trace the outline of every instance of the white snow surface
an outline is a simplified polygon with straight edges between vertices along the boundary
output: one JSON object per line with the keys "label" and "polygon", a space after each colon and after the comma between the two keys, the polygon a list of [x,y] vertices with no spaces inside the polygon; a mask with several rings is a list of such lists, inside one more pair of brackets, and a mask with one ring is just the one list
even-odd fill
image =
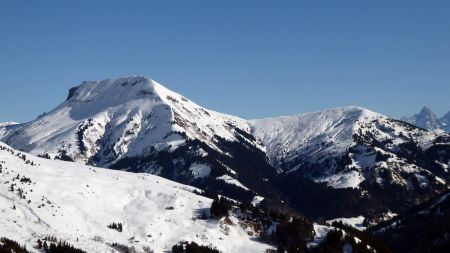
{"label": "white snow surface", "polygon": [[265,198],[261,196],[254,196],[254,197],[251,203],[253,206],[259,206],[261,203]]}
{"label": "white snow surface", "polygon": [[[157,252],[169,251],[174,244],[181,241],[194,241],[202,245],[212,245],[224,252],[261,252],[270,246],[259,242],[238,225],[229,225],[221,221],[196,219],[204,210],[208,212],[212,200],[192,193],[194,188],[148,174],[138,174],[93,167],[67,162],[42,159],[12,149],[5,144],[0,143],[0,210],[1,214],[0,225],[0,235],[26,244],[28,249],[33,249],[36,240],[48,235],[54,236],[88,252],[114,252],[110,246],[114,242],[134,247],[140,253],[145,245]],[[121,222],[123,226],[123,233],[106,227],[113,222]],[[19,198],[19,188],[23,193],[24,198]],[[11,184],[15,184],[14,191],[10,191]],[[237,219],[232,214],[231,219]],[[32,181],[21,180],[27,178]]]}
{"label": "white snow surface", "polygon": [[326,236],[330,230],[335,229],[333,228],[334,227],[321,225],[315,223],[313,224],[314,232],[314,237],[313,241],[308,243],[307,246],[310,248],[319,246],[322,241],[326,238]]}
{"label": "white snow surface", "polygon": [[195,179],[202,178],[209,176],[211,169],[208,165],[204,164],[197,163],[194,163],[190,166],[189,171],[191,172]]}
{"label": "white snow surface", "polygon": [[331,225],[335,221],[344,223],[345,224],[352,226],[357,229],[362,231],[366,229],[363,224],[365,217],[363,216],[357,216],[359,217],[342,218],[338,218],[331,220],[326,221],[326,223]]}
{"label": "white snow surface", "polygon": [[13,126],[20,124],[16,122],[8,121],[10,122],[0,122],[0,139],[2,135],[3,136],[8,133],[8,129]]}
{"label": "white snow surface", "polygon": [[318,178],[313,181],[320,182],[324,182],[328,185],[332,187],[337,189],[342,188],[359,188],[359,184],[366,179],[359,172],[355,171],[349,171],[351,172],[333,174],[319,178]]}
{"label": "white snow surface", "polygon": [[224,181],[225,183],[234,185],[243,189],[248,190],[250,189],[248,188],[241,183],[236,179],[228,175],[222,175],[222,176],[215,178],[218,180]]}
{"label": "white snow surface", "polygon": [[11,121],[7,121],[9,122],[0,122],[0,127],[3,127],[15,125],[19,124],[19,123]]}

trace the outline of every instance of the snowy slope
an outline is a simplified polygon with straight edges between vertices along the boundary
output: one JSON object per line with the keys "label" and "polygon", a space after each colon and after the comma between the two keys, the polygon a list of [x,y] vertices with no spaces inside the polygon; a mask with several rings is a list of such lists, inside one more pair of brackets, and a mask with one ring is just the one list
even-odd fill
{"label": "snowy slope", "polygon": [[[28,249],[35,245],[35,241],[48,235],[54,236],[88,252],[112,252],[111,243],[118,243],[133,247],[141,253],[144,247],[149,247],[156,252],[170,250],[173,245],[182,240],[194,241],[203,245],[213,245],[223,252],[260,252],[269,247],[249,236],[245,230],[237,225],[231,225],[215,220],[197,220],[204,210],[208,211],[212,200],[192,193],[194,188],[173,182],[154,175],[131,173],[93,167],[72,163],[39,158],[15,150],[0,142],[0,209],[2,214],[0,221],[0,235],[26,244]],[[113,222],[123,223],[123,233],[106,227]]]}
{"label": "snowy slope", "polygon": [[[278,169],[279,173],[289,174],[301,169],[303,174],[308,176],[318,182],[325,182],[335,188],[358,188],[363,181],[368,180],[378,184],[393,183],[409,188],[413,188],[410,175],[427,186],[430,177],[432,181],[440,181],[428,169],[419,166],[420,162],[409,160],[408,154],[421,153],[433,146],[440,134],[426,131],[360,107],[342,107],[313,113],[309,113],[293,116],[255,120],[250,121],[253,133],[264,145],[271,164]],[[410,150],[409,142],[414,142],[420,148],[417,150]],[[444,164],[448,163],[447,159],[444,159]]]}
{"label": "snowy slope", "polygon": [[8,133],[8,129],[15,126],[16,125],[20,124],[19,123],[13,122],[0,122],[0,137],[6,135]]}
{"label": "snowy slope", "polygon": [[[378,116],[378,114],[359,107],[345,107],[341,108],[336,108],[324,111],[291,116],[254,120],[250,121],[253,130],[253,134],[262,141],[266,148],[267,154],[273,165],[282,169],[283,162],[292,160],[301,155],[314,156],[339,154],[347,150],[353,143],[352,136],[355,131],[355,124],[358,120],[363,119],[368,121],[372,120]],[[310,148],[318,145],[324,148]]]}

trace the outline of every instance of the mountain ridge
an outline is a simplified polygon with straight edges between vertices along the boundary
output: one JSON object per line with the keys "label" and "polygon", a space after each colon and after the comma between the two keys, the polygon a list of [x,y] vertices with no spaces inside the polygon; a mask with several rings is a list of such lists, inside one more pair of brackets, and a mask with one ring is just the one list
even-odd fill
{"label": "mountain ridge", "polygon": [[[134,172],[144,172],[162,176],[175,181],[214,191],[244,201],[250,201],[258,197],[268,197],[277,201],[290,202],[303,213],[309,208],[302,203],[313,201],[310,196],[299,193],[307,187],[323,194],[324,200],[334,195],[329,204],[338,206],[343,212],[324,211],[321,215],[334,219],[346,213],[340,202],[345,202],[350,206],[360,201],[368,201],[367,208],[355,210],[346,214],[355,216],[366,213],[380,201],[381,213],[401,210],[406,201],[410,205],[429,198],[446,187],[450,155],[448,134],[428,131],[357,106],[334,108],[318,112],[255,120],[248,120],[206,109],[150,79],[136,76],[85,82],[71,89],[65,101],[51,111],[33,121],[23,124],[0,127],[0,139],[18,149],[47,158],[74,161],[93,165]],[[389,201],[383,200],[393,186],[399,194],[395,200]]]}

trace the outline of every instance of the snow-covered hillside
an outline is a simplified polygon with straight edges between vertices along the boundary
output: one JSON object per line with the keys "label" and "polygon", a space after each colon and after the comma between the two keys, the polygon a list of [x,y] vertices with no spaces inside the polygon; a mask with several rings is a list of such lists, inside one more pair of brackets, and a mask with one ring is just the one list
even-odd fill
{"label": "snow-covered hillside", "polygon": [[261,140],[266,149],[268,157],[273,165],[283,171],[295,169],[297,165],[286,167],[286,163],[295,159],[300,156],[321,156],[325,157],[334,156],[339,156],[347,150],[353,143],[352,137],[356,127],[356,122],[361,120],[370,121],[382,116],[381,115],[359,107],[343,107],[323,111],[298,115],[254,120],[251,121],[254,136]]}
{"label": "snow-covered hillside", "polygon": [[[209,212],[212,200],[192,193],[193,187],[176,183],[154,175],[131,173],[99,168],[61,161],[55,161],[39,158],[15,150],[0,142],[0,208],[1,212],[0,227],[0,237],[6,237],[26,244],[29,249],[36,245],[36,240],[49,236],[54,236],[88,252],[111,252],[113,242],[133,247],[140,252],[146,247],[158,252],[164,252],[180,241],[194,241],[202,245],[213,245],[223,252],[260,252],[270,247],[251,238],[245,230],[239,226],[212,219],[206,220],[197,219],[204,211]],[[123,223],[123,232],[106,227],[112,223]],[[232,221],[237,218],[231,216]]]}
{"label": "snow-covered hillside", "polygon": [[0,136],[2,136],[6,134],[7,134],[8,128],[8,127],[19,124],[20,123],[12,122],[0,122]]}
{"label": "snow-covered hillside", "polygon": [[[370,180],[383,185],[387,181],[407,187],[413,187],[408,176],[412,174],[425,187],[430,180],[443,183],[442,179],[437,177],[425,167],[419,165],[410,160],[401,152],[403,147],[412,141],[417,144],[420,150],[426,150],[433,146],[439,134],[423,130],[360,107],[342,107],[318,112],[286,117],[257,120],[251,121],[254,135],[262,141],[272,165],[279,169],[279,172],[288,174],[300,169],[304,169],[314,163],[314,169],[304,172],[317,182],[325,182],[336,188],[358,187],[365,180]],[[449,163],[445,158],[444,164]],[[407,152],[418,152],[411,150]]]}

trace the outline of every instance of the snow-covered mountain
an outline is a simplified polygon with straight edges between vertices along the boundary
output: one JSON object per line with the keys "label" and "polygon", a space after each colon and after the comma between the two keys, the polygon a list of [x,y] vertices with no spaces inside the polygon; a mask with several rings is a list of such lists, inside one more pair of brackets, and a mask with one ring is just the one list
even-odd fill
{"label": "snow-covered mountain", "polygon": [[432,130],[441,129],[442,125],[439,119],[430,108],[425,106],[422,109],[419,113],[412,116],[403,118],[404,121],[425,129]]}
{"label": "snow-covered mountain", "polygon": [[[283,182],[291,181],[290,188],[295,189],[295,181],[305,177],[309,178],[318,183],[322,182],[336,189],[345,188],[354,188],[369,195],[367,206],[375,199],[391,209],[398,211],[407,202],[414,203],[430,198],[434,193],[445,190],[449,176],[448,169],[450,165],[450,136],[444,133],[431,132],[368,110],[358,107],[343,107],[307,114],[250,121],[252,132],[264,145],[270,162],[285,179]],[[290,197],[300,202],[297,196],[302,194],[298,191],[290,192]]]}
{"label": "snow-covered mountain", "polygon": [[402,120],[422,128],[429,130],[436,130],[440,129],[445,131],[450,132],[450,112],[447,113],[447,114],[440,118],[428,107],[424,106],[422,109],[419,113],[414,115],[410,117],[406,117],[402,118]]}
{"label": "snow-covered mountain", "polygon": [[331,157],[339,157],[351,147],[353,143],[353,135],[356,130],[356,124],[359,120],[370,121],[382,116],[359,107],[344,107],[342,108],[336,108],[324,111],[291,116],[254,120],[250,121],[254,136],[261,140],[266,149],[267,154],[270,161],[273,166],[279,169],[279,172],[289,172],[298,169],[301,163],[293,164],[300,157],[306,156],[309,160],[312,156],[318,160],[319,156],[326,158]]}
{"label": "snow-covered mountain", "polygon": [[47,158],[65,160],[129,171],[150,173],[183,183],[210,190],[247,202],[258,196],[286,202],[296,209],[309,215],[330,218],[349,216],[353,217],[370,212],[384,213],[390,211],[395,212],[431,197],[445,189],[449,179],[450,153],[450,136],[442,132],[431,132],[359,107],[346,107],[292,116],[255,120],[246,120],[206,109],[150,79],[142,77],[126,77],[85,83],[70,89],[68,99],[51,111],[28,123],[14,125],[0,126],[0,140],[17,149]]}
{"label": "snow-covered mountain", "polygon": [[[209,213],[212,200],[208,198],[194,194],[195,188],[152,175],[143,173],[132,173],[106,169],[61,161],[56,161],[40,158],[15,150],[0,142],[0,208],[1,212],[0,227],[0,237],[5,237],[25,244],[29,250],[36,246],[36,240],[50,236],[65,241],[87,252],[123,252],[118,250],[114,251],[114,243],[134,249],[138,252],[170,252],[173,245],[181,241],[193,241],[201,245],[212,245],[223,252],[261,252],[271,246],[260,242],[250,235],[250,228],[239,225],[239,219],[233,213],[228,217],[229,221],[214,219],[203,220],[198,218],[205,212]],[[121,230],[108,228],[111,223],[121,224]]]}
{"label": "snow-covered mountain", "polygon": [[[12,145],[35,154],[55,156],[61,156],[61,151],[66,156],[76,161],[86,161],[93,160],[100,165],[108,166],[125,157],[140,155],[155,150],[174,150],[185,143],[185,139],[195,139],[204,142],[214,149],[219,150],[215,135],[228,141],[237,140],[235,128],[248,129],[246,122],[239,118],[207,110],[178,94],[169,90],[152,80],[140,77],[127,77],[96,82],[86,82],[70,90],[67,100],[50,112],[29,123],[12,126],[11,134],[6,135],[5,140]],[[253,141],[246,139],[250,143],[256,145]]]}
{"label": "snow-covered mountain", "polygon": [[[428,175],[435,176],[430,172],[414,164],[401,154],[401,148],[412,141],[417,144],[421,150],[428,150],[440,135],[436,133],[426,131],[360,107],[343,107],[312,113],[308,113],[299,115],[250,121],[255,136],[261,140],[266,149],[269,160],[274,167],[278,168],[279,172],[288,174],[300,169],[306,169],[310,164],[323,165],[321,170],[315,166],[309,173],[314,180],[320,182],[326,182],[331,186],[337,188],[359,187],[362,182],[372,175],[375,182],[383,183],[384,179],[376,176],[378,170],[390,169],[393,174],[410,173],[423,173],[424,177]],[[404,177],[391,175],[391,180],[396,183],[408,186],[408,182]]]}
{"label": "snow-covered mountain", "polygon": [[[0,127],[0,139],[9,145],[26,152],[43,157],[60,159],[137,172],[147,172],[185,183],[212,188],[222,185],[221,191],[230,192],[240,191],[249,198],[254,197],[248,189],[265,191],[271,188],[262,180],[274,173],[267,163],[262,148],[250,134],[250,127],[246,121],[240,118],[215,112],[201,107],[188,99],[170,90],[150,79],[142,77],[126,77],[101,81],[85,82],[78,86],[70,89],[67,100],[51,111],[28,123],[23,124]],[[243,153],[252,160],[232,159]],[[225,176],[228,180],[222,180]]]}

